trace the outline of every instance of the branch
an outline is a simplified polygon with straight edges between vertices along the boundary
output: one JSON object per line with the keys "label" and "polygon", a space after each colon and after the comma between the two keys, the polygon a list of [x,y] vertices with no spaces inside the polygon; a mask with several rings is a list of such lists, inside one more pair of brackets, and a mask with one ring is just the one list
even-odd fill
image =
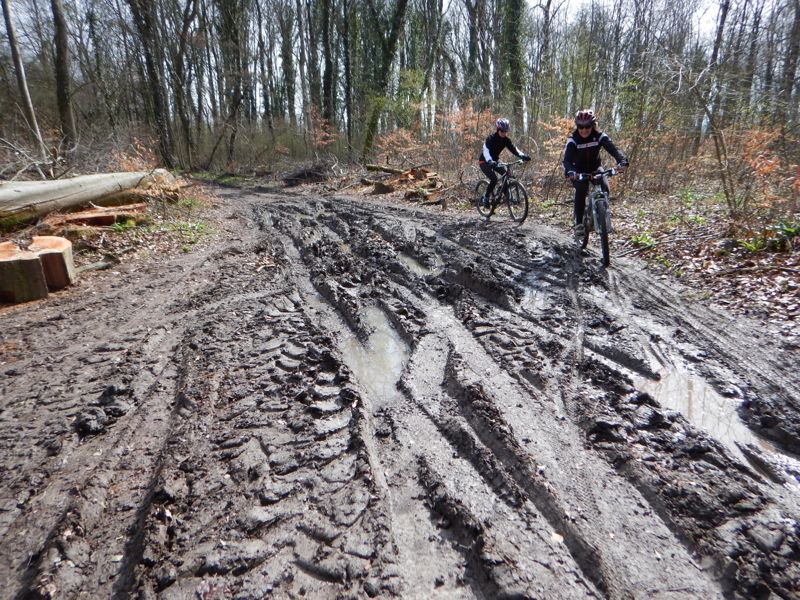
{"label": "branch", "polygon": [[392,174],[401,174],[405,173],[405,170],[391,167],[373,164],[367,164],[365,168],[369,171],[380,171]]}

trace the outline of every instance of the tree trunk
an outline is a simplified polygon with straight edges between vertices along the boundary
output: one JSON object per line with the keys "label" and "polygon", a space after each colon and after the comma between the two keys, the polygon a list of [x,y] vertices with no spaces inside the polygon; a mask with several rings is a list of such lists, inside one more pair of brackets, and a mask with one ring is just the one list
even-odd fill
{"label": "tree trunk", "polygon": [[320,70],[318,52],[317,31],[316,22],[314,18],[313,9],[316,3],[309,0],[305,0],[306,26],[308,33],[307,55],[308,61],[309,99],[311,104],[318,110],[322,107]]}
{"label": "tree trunk", "polygon": [[506,3],[503,19],[503,40],[501,48],[501,67],[503,74],[501,80],[503,88],[503,95],[510,95],[512,102],[512,107],[514,119],[521,131],[524,122],[523,113],[524,69],[521,34],[524,12],[524,3],[520,0],[511,0]]}
{"label": "tree trunk", "polygon": [[793,102],[796,79],[795,79],[800,51],[800,0],[794,0],[794,16],[793,23],[789,37],[788,46],[783,68],[783,76],[778,98],[779,102],[779,122],[785,123],[789,120],[797,116],[797,112],[796,101]]}
{"label": "tree trunk", "polygon": [[362,161],[366,162],[367,155],[371,151],[377,129],[378,122],[384,107],[388,86],[390,72],[396,53],[399,36],[404,26],[406,9],[408,4],[408,0],[397,0],[393,14],[389,36],[385,41],[377,90],[379,98],[372,107],[368,121],[362,155]]}
{"label": "tree trunk", "polygon": [[290,9],[280,12],[278,16],[281,32],[281,55],[284,78],[284,87],[286,99],[286,109],[288,112],[289,120],[292,130],[296,127],[297,122],[294,108],[295,104],[295,77],[293,53],[293,23],[294,19]]}
{"label": "tree trunk", "polygon": [[[716,109],[717,105],[715,87],[719,84],[716,80],[718,74],[717,69],[720,51],[725,25],[730,4],[730,0],[723,0],[720,7],[714,44],[711,56],[709,60],[708,67],[709,72],[708,79],[708,83],[704,86],[704,90],[699,92],[697,95],[703,105],[702,108],[712,122],[712,127],[716,127]],[[702,118],[698,120],[698,128],[695,134],[695,139],[693,145],[696,154],[702,144],[704,133],[702,128],[703,120]],[[718,146],[716,139],[714,144]]]}
{"label": "tree trunk", "polygon": [[127,197],[134,188],[146,189],[157,179],[172,180],[168,172],[163,170],[157,170],[152,173],[145,172],[113,173],[81,176],[70,179],[42,182],[24,182],[8,183],[0,188],[0,229],[17,225],[40,217],[56,210],[62,210],[90,202],[97,204],[109,203]]}
{"label": "tree trunk", "polygon": [[479,83],[479,13],[480,0],[464,0],[465,7],[467,11],[468,19],[467,27],[468,31],[467,56],[465,74],[465,86],[468,97],[474,98],[478,95]]}
{"label": "tree trunk", "polygon": [[198,0],[185,0],[186,2],[181,14],[180,30],[177,42],[177,47],[171,44],[172,61],[172,80],[175,97],[175,109],[180,125],[179,131],[182,135],[182,140],[185,151],[179,159],[183,168],[192,168],[194,160],[194,145],[189,112],[189,105],[190,101],[187,97],[187,93],[190,89],[190,82],[187,76],[187,70],[186,66],[190,32],[191,26],[197,15],[197,8]]}
{"label": "tree trunk", "polygon": [[274,145],[275,137],[272,110],[271,94],[272,84],[272,71],[267,69],[267,55],[269,51],[266,44],[264,34],[264,21],[262,15],[261,2],[256,2],[256,16],[258,24],[258,62],[262,96],[263,108],[263,119],[266,123],[271,138]]}
{"label": "tree trunk", "polygon": [[343,0],[342,17],[343,57],[343,65],[345,84],[344,95],[347,145],[349,151],[352,151],[353,123],[354,112],[352,98],[353,81],[351,60],[351,44],[355,42],[350,37],[350,27],[351,19],[355,18],[350,0]]}
{"label": "tree trunk", "polygon": [[71,85],[69,71],[68,31],[61,0],[51,0],[55,31],[55,73],[57,101],[61,123],[62,132],[67,149],[71,149],[77,140],[77,134],[71,100]]}
{"label": "tree trunk", "polygon": [[322,115],[326,122],[330,124],[334,124],[335,112],[335,74],[330,35],[331,31],[331,0],[322,0],[322,43],[324,68],[322,84]]}
{"label": "tree trunk", "polygon": [[147,75],[149,92],[151,97],[154,123],[158,133],[160,154],[165,165],[169,168],[174,167],[173,147],[167,103],[164,98],[162,83],[162,74],[156,59],[158,39],[156,26],[155,6],[148,0],[127,0],[131,10],[136,28],[139,34],[144,56]]}
{"label": "tree trunk", "polygon": [[43,162],[47,161],[48,154],[40,132],[33,105],[29,92],[23,63],[19,51],[18,45],[10,11],[9,0],[0,0],[2,7],[6,25],[6,29],[15,70],[18,88],[22,101],[24,114],[38,147]]}
{"label": "tree trunk", "polygon": [[298,45],[298,67],[300,82],[301,99],[302,103],[301,108],[301,120],[308,126],[310,118],[310,102],[309,95],[310,83],[306,73],[307,57],[306,42],[302,0],[296,0],[296,8],[297,34],[296,41]]}

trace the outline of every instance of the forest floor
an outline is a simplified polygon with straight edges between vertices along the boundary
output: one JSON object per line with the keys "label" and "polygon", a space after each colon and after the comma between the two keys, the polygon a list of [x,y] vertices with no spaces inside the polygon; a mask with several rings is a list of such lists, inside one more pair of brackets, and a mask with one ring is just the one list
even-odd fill
{"label": "forest floor", "polygon": [[[621,205],[611,268],[602,269],[595,249],[582,253],[558,223],[569,210],[538,207],[521,227],[499,213],[487,222],[466,205],[424,206],[322,183],[290,188],[252,181],[244,188],[218,187],[207,201],[184,204],[156,227],[110,230],[76,247],[79,266],[113,255],[109,269],[82,272],[75,286],[39,302],[0,308],[0,583],[1,598],[363,598],[794,598],[800,585],[800,376],[792,254],[775,271],[753,262],[745,273],[786,280],[755,294],[738,284],[715,296],[688,265],[713,260],[736,261],[737,252],[694,256],[691,243],[672,255],[661,245],[655,270],[634,254],[625,228],[639,210]],[[777,299],[745,306],[734,293]]]}

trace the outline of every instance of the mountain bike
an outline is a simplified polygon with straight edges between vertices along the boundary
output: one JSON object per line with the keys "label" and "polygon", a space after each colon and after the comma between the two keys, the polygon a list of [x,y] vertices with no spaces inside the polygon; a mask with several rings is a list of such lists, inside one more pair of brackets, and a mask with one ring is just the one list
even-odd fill
{"label": "mountain bike", "polygon": [[505,201],[511,219],[517,223],[522,224],[527,216],[529,208],[528,195],[524,187],[512,173],[512,167],[526,161],[520,159],[510,163],[497,162],[498,166],[505,167],[505,173],[499,176],[498,181],[493,191],[488,205],[484,205],[483,197],[489,182],[483,179],[475,186],[475,204],[479,214],[488,220],[501,202]]}
{"label": "mountain bike", "polygon": [[607,268],[610,264],[609,234],[612,230],[611,219],[610,198],[608,193],[603,190],[602,183],[604,177],[613,177],[619,173],[615,168],[593,173],[583,173],[577,174],[577,181],[589,181],[591,186],[585,206],[583,218],[584,234],[581,243],[581,249],[585,249],[588,245],[589,235],[592,231],[596,231],[600,238],[603,266]]}

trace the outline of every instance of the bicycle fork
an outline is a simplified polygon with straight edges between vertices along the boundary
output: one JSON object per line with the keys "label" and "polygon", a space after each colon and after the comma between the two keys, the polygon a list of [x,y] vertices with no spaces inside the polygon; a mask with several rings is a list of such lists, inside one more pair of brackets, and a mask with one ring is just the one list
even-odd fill
{"label": "bicycle fork", "polygon": [[600,220],[605,216],[606,226],[606,232],[612,232],[611,218],[608,199],[604,193],[595,193],[591,195],[589,202],[590,202],[589,210],[584,210],[584,217],[583,221],[584,227],[587,232],[599,230]]}

